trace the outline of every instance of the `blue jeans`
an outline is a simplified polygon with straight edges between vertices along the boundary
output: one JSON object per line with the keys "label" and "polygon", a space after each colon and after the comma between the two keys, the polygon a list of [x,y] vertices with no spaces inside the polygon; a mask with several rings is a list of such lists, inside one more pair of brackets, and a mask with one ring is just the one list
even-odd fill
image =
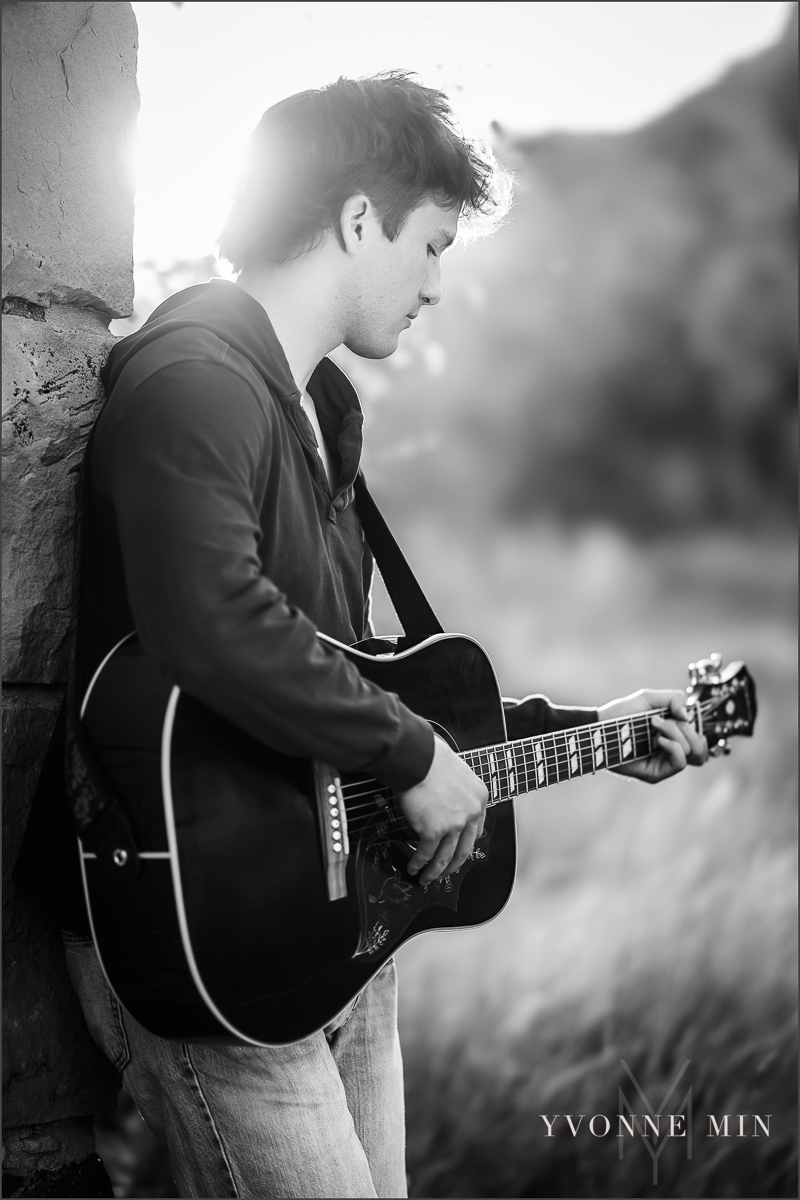
{"label": "blue jeans", "polygon": [[123,1009],[107,985],[91,939],[64,934],[67,965],[93,1038],[119,1071],[140,1112],[156,1139],[168,1149],[174,1178],[181,1197],[406,1197],[403,1081],[396,1015],[396,971],[391,960],[352,1004],[323,1031],[291,1046],[269,1048],[183,1044],[167,1041],[148,1032]]}

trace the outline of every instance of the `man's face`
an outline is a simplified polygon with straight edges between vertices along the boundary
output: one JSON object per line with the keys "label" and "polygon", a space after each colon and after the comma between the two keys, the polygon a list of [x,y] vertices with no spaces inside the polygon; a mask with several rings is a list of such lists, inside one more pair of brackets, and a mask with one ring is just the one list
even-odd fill
{"label": "man's face", "polygon": [[348,330],[344,343],[353,352],[363,357],[377,359],[391,355],[397,347],[400,334],[418,314],[421,307],[438,303],[441,296],[441,255],[455,238],[459,213],[454,209],[443,209],[430,200],[411,212],[395,241],[390,241],[383,233],[376,215],[366,230],[365,248],[359,259],[351,284]]}

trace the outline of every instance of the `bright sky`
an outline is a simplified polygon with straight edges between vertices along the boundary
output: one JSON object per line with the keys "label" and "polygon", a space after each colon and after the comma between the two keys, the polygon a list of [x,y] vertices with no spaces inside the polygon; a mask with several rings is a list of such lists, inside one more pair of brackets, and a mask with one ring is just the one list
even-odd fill
{"label": "bright sky", "polygon": [[717,77],[730,63],[775,41],[788,17],[788,2],[678,2],[570,2],[333,2],[225,2],[133,3],[140,33],[138,78],[141,96],[137,172],[135,259],[164,263],[213,253],[241,148],[264,110],[286,95],[323,84],[342,74],[352,76],[393,68],[416,70],[424,84],[446,90],[467,132],[487,135],[493,118],[515,132],[627,129],[651,118]]}

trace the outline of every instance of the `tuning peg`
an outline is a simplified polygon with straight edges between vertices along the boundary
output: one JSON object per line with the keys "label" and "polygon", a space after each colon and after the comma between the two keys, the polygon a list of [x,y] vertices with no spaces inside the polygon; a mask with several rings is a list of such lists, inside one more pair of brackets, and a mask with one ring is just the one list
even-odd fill
{"label": "tuning peg", "polygon": [[719,682],[722,663],[722,657],[720,653],[714,652],[707,659],[702,659],[695,663],[690,663],[688,667],[691,689],[695,688],[701,684]]}
{"label": "tuning peg", "polygon": [[731,752],[731,750],[726,738],[720,738],[716,744],[709,749],[709,755],[716,757],[722,755],[728,756]]}

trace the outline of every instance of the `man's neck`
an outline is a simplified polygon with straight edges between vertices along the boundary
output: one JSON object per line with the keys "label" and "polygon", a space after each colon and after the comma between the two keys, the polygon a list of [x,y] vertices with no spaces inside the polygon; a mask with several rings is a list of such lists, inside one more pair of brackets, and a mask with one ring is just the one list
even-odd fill
{"label": "man's neck", "polygon": [[343,341],[343,334],[337,323],[337,283],[325,270],[320,258],[312,254],[258,271],[243,270],[236,282],[264,308],[285,354],[294,380],[301,392],[305,392],[310,376],[321,359]]}

